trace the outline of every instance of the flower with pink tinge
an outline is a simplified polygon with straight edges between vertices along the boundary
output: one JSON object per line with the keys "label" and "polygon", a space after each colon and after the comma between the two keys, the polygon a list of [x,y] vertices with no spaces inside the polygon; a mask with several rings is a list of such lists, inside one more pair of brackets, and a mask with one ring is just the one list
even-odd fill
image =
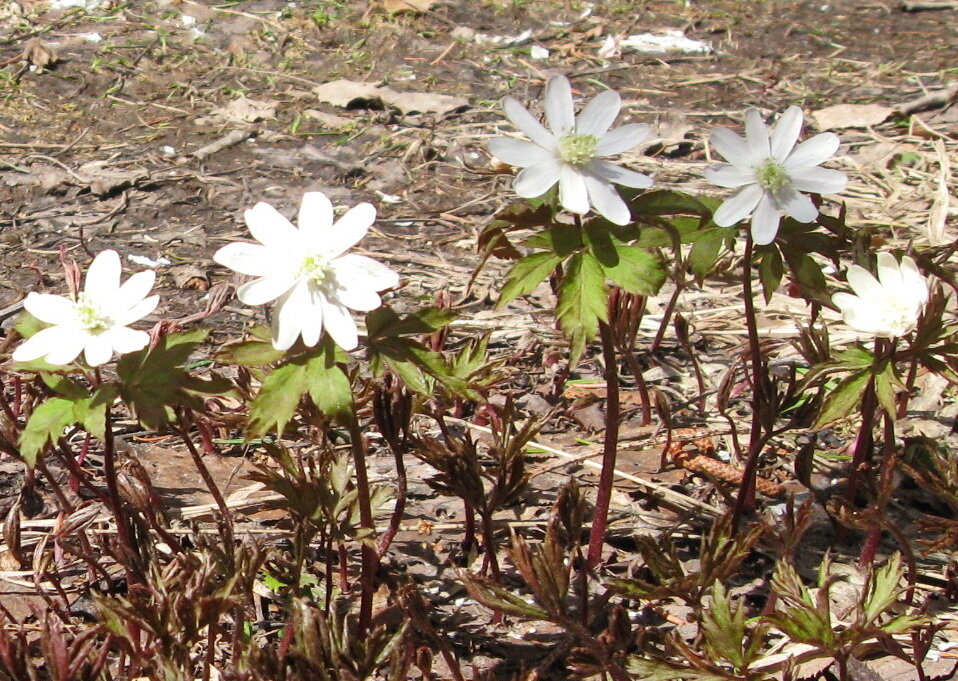
{"label": "flower with pink tinge", "polygon": [[261,305],[275,301],[272,317],[272,339],[274,348],[288,350],[300,336],[307,347],[316,346],[325,330],[336,343],[345,350],[356,349],[359,333],[349,310],[370,311],[381,306],[380,291],[395,287],[399,282],[399,276],[385,265],[365,256],[345,252],[363,239],[376,217],[375,208],[367,202],[349,209],[338,221],[334,221],[333,206],[322,192],[308,192],[303,196],[296,227],[269,204],[261,202],[245,212],[245,219],[252,235],[259,243],[231,243],[219,249],[212,257],[215,261],[240,273],[257,278],[240,286],[236,294],[246,305]]}
{"label": "flower with pink tinge", "polygon": [[738,190],[721,204],[713,217],[715,224],[725,227],[737,224],[752,213],[751,234],[756,244],[763,245],[771,243],[776,237],[782,216],[786,215],[802,223],[812,222],[819,214],[818,208],[804,192],[816,194],[829,194],[841,192],[847,184],[847,177],[840,171],[818,167],[839,148],[839,138],[833,133],[821,133],[795,146],[803,124],[803,111],[796,105],[785,111],[770,133],[757,109],[748,109],[745,113],[745,139],[727,128],[715,128],[710,135],[710,143],[727,162],[710,165],[705,172],[706,179],[719,186]]}
{"label": "flower with pink tinge", "polygon": [[120,280],[122,268],[117,251],[107,250],[96,255],[87,273],[83,292],[78,294],[75,300],[58,295],[30,292],[24,302],[24,308],[35,318],[50,325],[34,334],[13,352],[13,360],[26,362],[42,358],[52,365],[63,365],[71,363],[82,353],[87,364],[95,368],[110,361],[114,354],[121,355],[140,350],[149,343],[150,338],[147,332],[127,327],[154,311],[159,301],[159,295],[148,296],[155,280],[155,273],[149,270],[135,273],[121,285]]}
{"label": "flower with pink tinge", "polygon": [[586,214],[591,208],[613,223],[623,225],[631,220],[629,208],[613,185],[644,189],[653,185],[649,176],[620,167],[603,159],[630,150],[644,141],[651,134],[650,126],[643,124],[632,124],[609,130],[621,108],[621,97],[613,90],[604,91],[591,100],[576,118],[570,83],[564,76],[554,76],[546,84],[544,106],[548,129],[513,97],[503,98],[503,107],[507,118],[532,141],[503,137],[491,139],[488,150],[497,158],[507,164],[522,168],[514,180],[514,190],[520,197],[533,198],[543,195],[558,182],[560,204],[572,213]]}

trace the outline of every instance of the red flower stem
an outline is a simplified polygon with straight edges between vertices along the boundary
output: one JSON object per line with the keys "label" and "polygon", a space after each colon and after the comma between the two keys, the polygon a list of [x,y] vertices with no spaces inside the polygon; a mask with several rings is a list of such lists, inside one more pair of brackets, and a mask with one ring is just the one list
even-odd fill
{"label": "red flower stem", "polygon": [[743,261],[743,289],[750,356],[752,392],[752,412],[750,438],[742,482],[734,508],[730,532],[736,533],[743,512],[754,504],[756,471],[760,453],[764,444],[761,419],[761,413],[765,403],[762,356],[752,289],[752,262],[754,243],[750,230],[746,237],[746,243]]}
{"label": "red flower stem", "polygon": [[602,348],[606,389],[606,406],[602,466],[598,487],[586,564],[588,569],[594,569],[601,561],[613,484],[619,434],[619,422],[620,416],[618,374],[614,334],[608,324],[600,322],[599,329]]}
{"label": "red flower stem", "polygon": [[[352,452],[354,461],[357,487],[357,499],[359,506],[361,525],[372,534],[376,531],[371,506],[370,488],[366,464],[366,444],[357,419],[354,414],[349,417],[349,426]],[[361,637],[368,631],[372,616],[372,604],[375,576],[378,566],[379,559],[376,549],[370,542],[371,536],[361,543],[360,606],[358,632]]]}
{"label": "red flower stem", "polygon": [[870,378],[866,386],[861,405],[862,422],[854,443],[854,448],[847,482],[845,498],[849,504],[853,504],[857,489],[858,479],[862,467],[870,457],[873,447],[873,426],[877,403],[874,386],[874,379]]}

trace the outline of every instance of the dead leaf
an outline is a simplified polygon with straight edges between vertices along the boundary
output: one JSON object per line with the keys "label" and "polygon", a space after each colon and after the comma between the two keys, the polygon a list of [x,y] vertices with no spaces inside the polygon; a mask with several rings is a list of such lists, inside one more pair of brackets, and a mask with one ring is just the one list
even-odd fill
{"label": "dead leaf", "polygon": [[207,274],[204,269],[192,264],[185,264],[171,269],[170,272],[176,286],[181,289],[186,289],[204,291],[210,289],[210,283]]}
{"label": "dead leaf", "polygon": [[312,109],[307,109],[302,113],[306,116],[318,122],[322,127],[334,130],[339,130],[354,125],[356,122],[349,118]]}
{"label": "dead leaf", "polygon": [[396,14],[404,12],[424,12],[430,10],[437,0],[382,0],[382,4],[385,11],[391,14]]}
{"label": "dead leaf", "polygon": [[32,38],[26,44],[23,52],[22,59],[32,65],[40,69],[58,61],[58,57],[55,51],[37,38]]}
{"label": "dead leaf", "polygon": [[813,113],[813,117],[819,130],[831,130],[868,127],[882,123],[895,112],[893,108],[875,104],[840,104],[819,110]]}
{"label": "dead leaf", "polygon": [[250,123],[260,120],[271,119],[275,117],[278,100],[267,100],[263,101],[250,99],[242,95],[225,106],[214,109],[211,113],[211,118],[216,118],[231,122]]}
{"label": "dead leaf", "polygon": [[439,94],[415,92],[398,92],[388,87],[343,79],[317,86],[313,91],[321,101],[343,108],[380,108],[387,106],[397,109],[405,115],[417,113],[424,114],[434,114],[440,117],[467,106],[469,102],[465,98]]}
{"label": "dead leaf", "polygon": [[105,196],[134,185],[139,181],[149,176],[145,171],[138,169],[124,169],[106,166],[103,161],[94,161],[83,165],[78,168],[74,178],[89,186],[91,193],[97,196]]}

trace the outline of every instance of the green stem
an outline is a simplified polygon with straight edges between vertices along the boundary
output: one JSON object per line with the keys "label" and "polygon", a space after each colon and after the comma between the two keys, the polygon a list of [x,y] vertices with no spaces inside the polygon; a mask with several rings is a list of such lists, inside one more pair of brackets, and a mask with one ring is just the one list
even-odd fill
{"label": "green stem", "polygon": [[601,560],[613,484],[619,434],[619,421],[620,417],[618,375],[614,334],[608,324],[600,322],[599,328],[602,347],[606,388],[606,407],[602,467],[599,480],[593,521],[586,564],[589,569],[594,569]]}

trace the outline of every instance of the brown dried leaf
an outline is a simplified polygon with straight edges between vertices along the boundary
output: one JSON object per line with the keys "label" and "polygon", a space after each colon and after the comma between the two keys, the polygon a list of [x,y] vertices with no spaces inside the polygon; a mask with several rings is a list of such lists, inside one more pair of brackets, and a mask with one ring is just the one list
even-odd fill
{"label": "brown dried leaf", "polygon": [[813,113],[814,120],[819,130],[833,130],[853,128],[864,128],[882,123],[895,112],[893,108],[875,104],[840,104],[822,109]]}
{"label": "brown dried leaf", "polygon": [[356,107],[378,107],[387,106],[397,109],[404,114],[434,114],[441,117],[468,105],[468,100],[462,97],[420,92],[398,92],[388,87],[344,79],[340,79],[315,87],[313,91],[321,101],[343,108]]}
{"label": "brown dried leaf", "polygon": [[406,12],[422,12],[430,10],[437,0],[382,0],[382,5],[387,13],[394,14]]}

